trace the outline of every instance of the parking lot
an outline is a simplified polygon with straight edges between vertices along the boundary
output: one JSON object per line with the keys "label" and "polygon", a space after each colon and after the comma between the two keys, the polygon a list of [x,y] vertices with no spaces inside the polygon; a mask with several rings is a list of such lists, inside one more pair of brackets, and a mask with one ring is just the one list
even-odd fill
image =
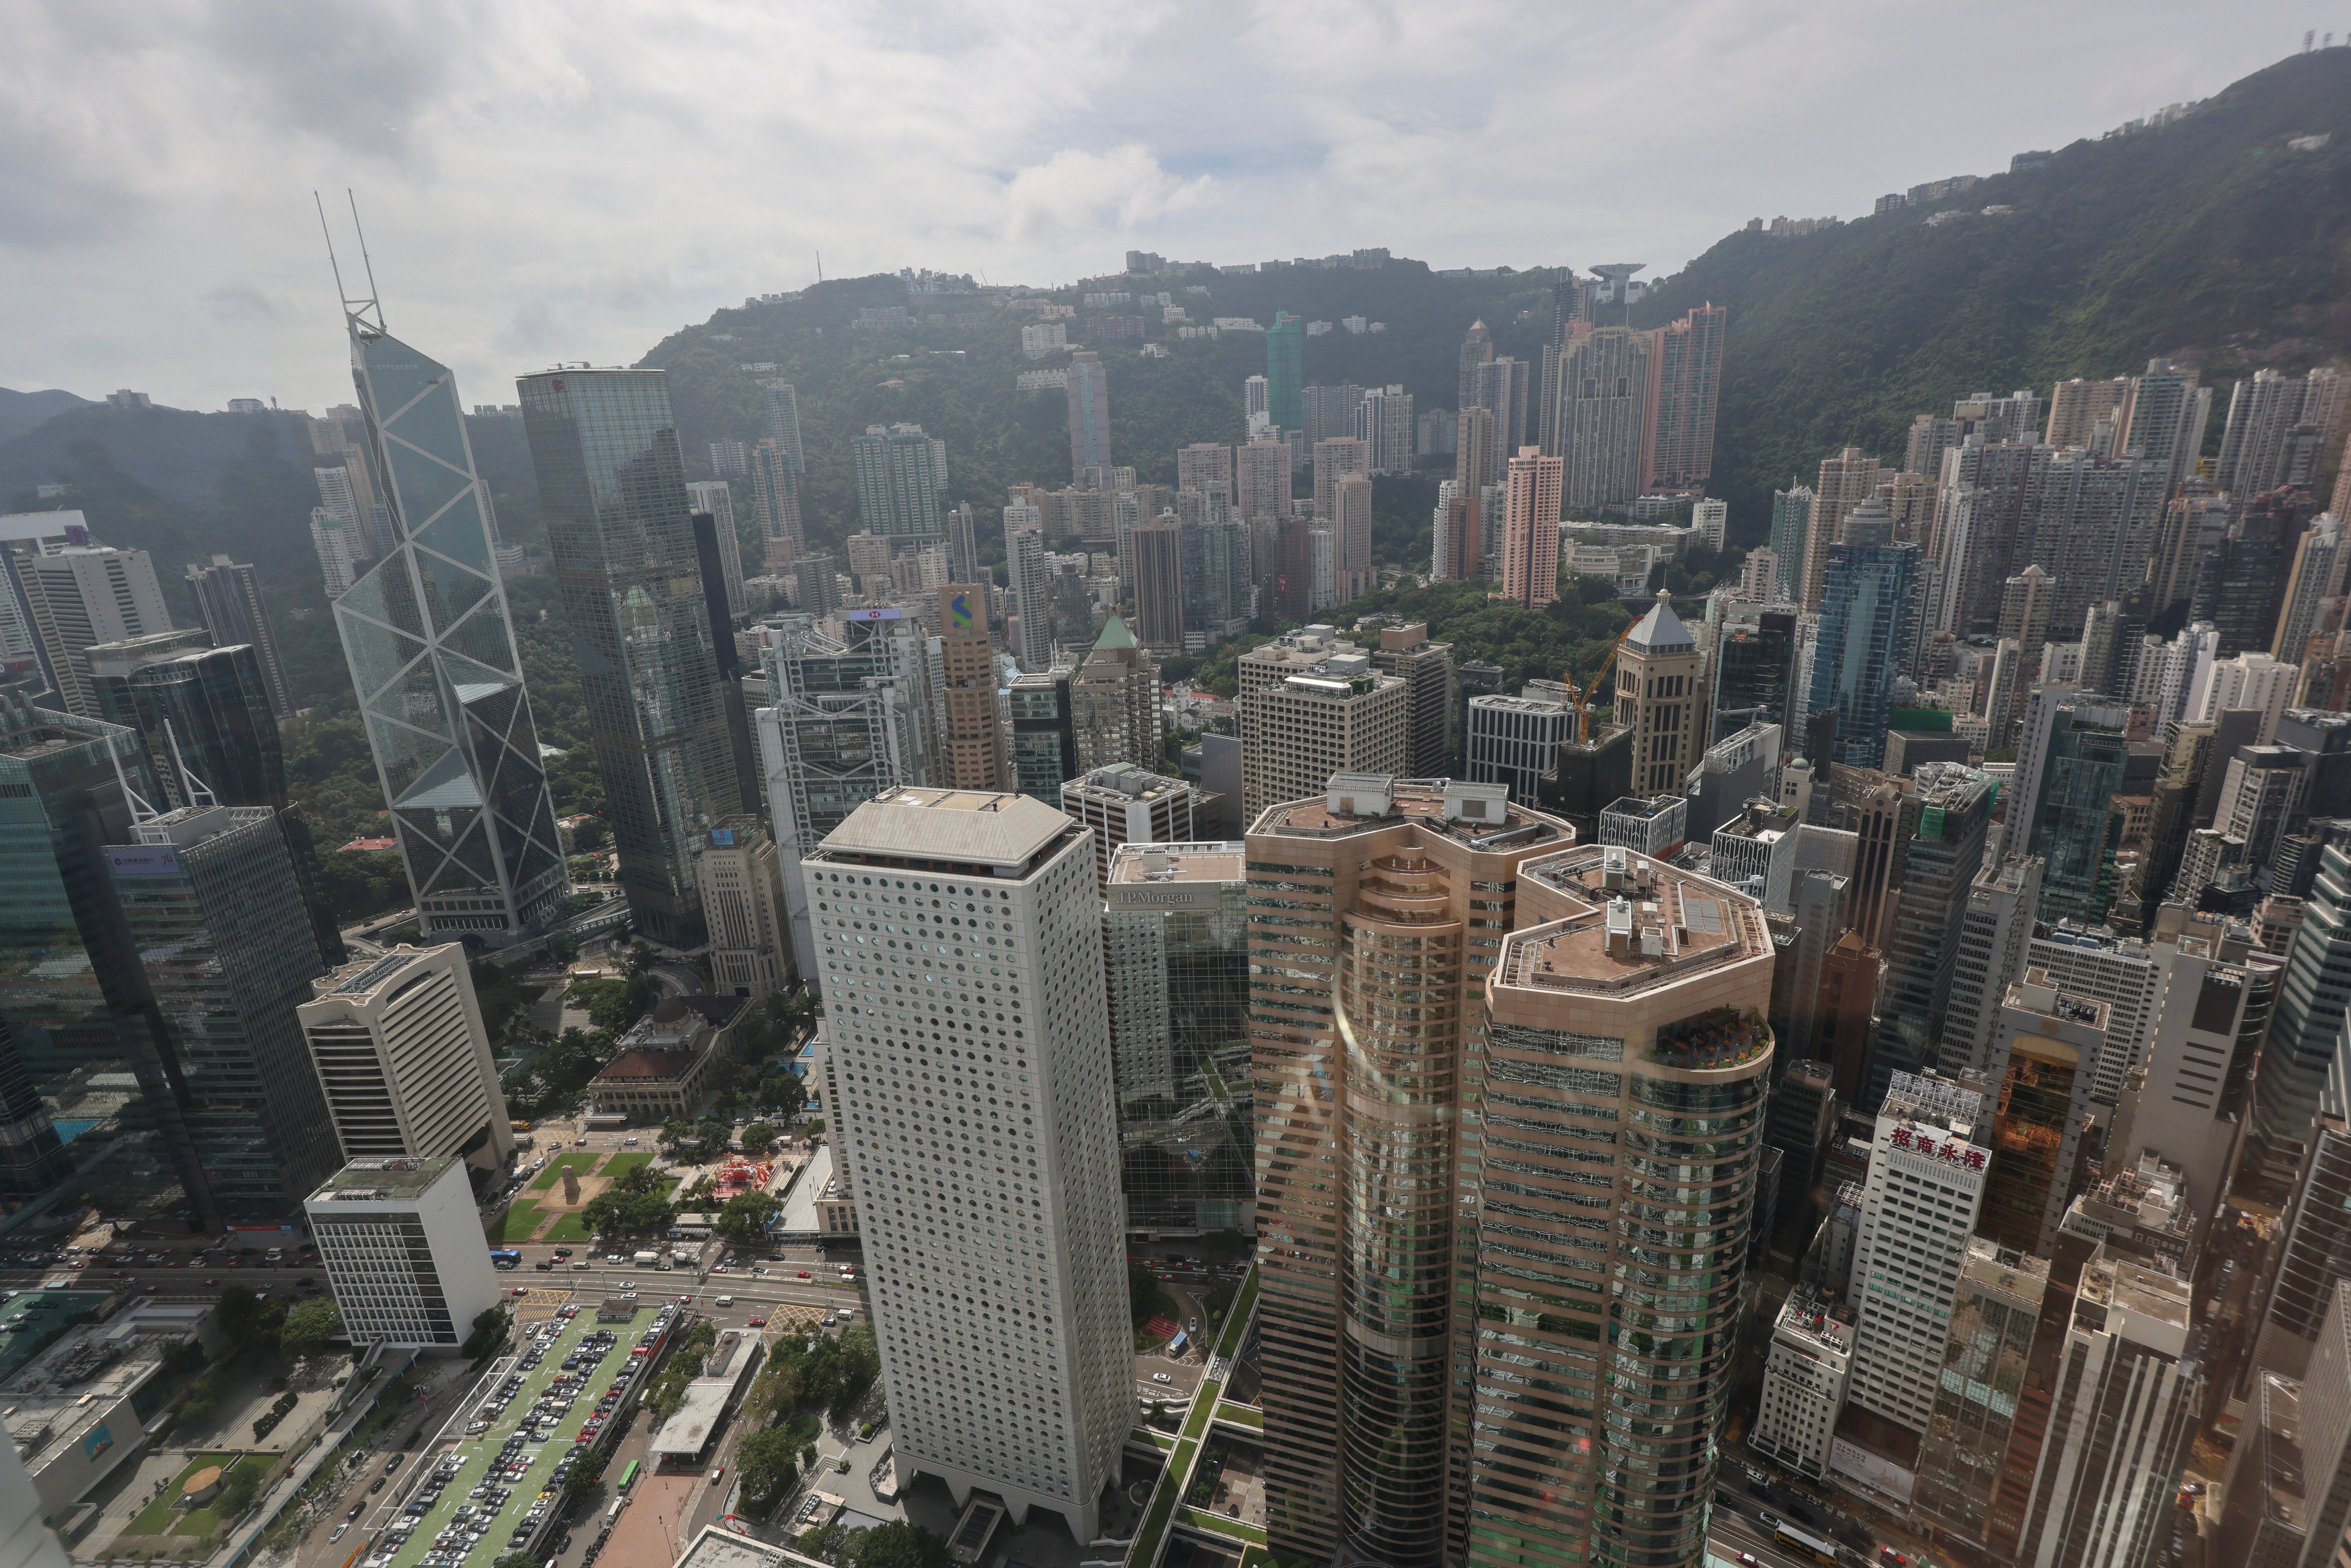
{"label": "parking lot", "polygon": [[658,1322],[655,1307],[640,1307],[628,1323],[599,1323],[591,1308],[535,1325],[467,1405],[455,1413],[443,1438],[409,1461],[421,1472],[413,1478],[396,1477],[365,1517],[372,1534],[368,1568],[455,1568],[458,1564],[486,1565],[522,1545],[535,1520],[554,1507],[582,1433],[601,1433],[604,1421],[625,1410],[639,1339]]}

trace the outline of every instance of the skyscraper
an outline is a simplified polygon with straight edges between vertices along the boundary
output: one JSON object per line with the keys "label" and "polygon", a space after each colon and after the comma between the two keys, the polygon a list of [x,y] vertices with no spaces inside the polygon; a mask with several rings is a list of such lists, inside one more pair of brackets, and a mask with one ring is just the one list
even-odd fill
{"label": "skyscraper", "polygon": [[[2273,1201],[2292,1189],[2320,1111],[2351,998],[2351,854],[2331,843],[2322,852],[2320,866],[2290,947],[2273,1015],[2254,1078],[2252,1120],[2247,1133],[2247,1176],[2257,1177]],[[2344,1114],[2351,1106],[2337,1106],[2335,1113]]]}
{"label": "skyscraper", "polygon": [[[1475,403],[1493,413],[1494,444],[1491,461],[1495,473],[1500,473],[1510,455],[1529,443],[1530,362],[1510,357],[1499,357],[1478,368],[1474,397]],[[1541,431],[1533,433],[1537,443],[1541,441]]]}
{"label": "skyscraper", "polygon": [[1808,714],[1836,713],[1828,760],[1857,768],[1876,768],[1884,760],[1886,728],[1896,682],[1907,665],[1918,565],[1917,547],[1893,541],[1891,520],[1884,503],[1873,498],[1863,502],[1842,518],[1842,539],[1825,549],[1820,599],[1820,632],[1807,706]]}
{"label": "skyscraper", "polygon": [[1399,384],[1366,390],[1357,414],[1356,434],[1369,445],[1373,475],[1407,474],[1413,469],[1416,446],[1416,426],[1413,396]]}
{"label": "skyscraper", "polygon": [[337,1138],[349,1158],[457,1157],[481,1172],[500,1169],[515,1147],[511,1124],[463,947],[454,942],[422,950],[403,943],[374,958],[353,962],[313,980],[296,1012]]}
{"label": "skyscraper", "polygon": [[1242,744],[1244,773],[1243,822],[1252,822],[1267,806],[1312,791],[1336,773],[1403,774],[1410,756],[1410,693],[1404,681],[1373,671],[1368,656],[1327,636],[1328,629],[1308,628],[1252,650],[1238,661],[1237,727]]}
{"label": "skyscraper", "polygon": [[2198,385],[2198,371],[2179,369],[2165,359],[2152,359],[2143,375],[2129,378],[2114,413],[2116,429],[2116,451],[2137,451],[2161,468],[2164,494],[2193,473],[2202,448],[2210,414],[2212,389]]}
{"label": "skyscraper", "polygon": [[68,711],[92,717],[98,711],[89,684],[88,648],[168,631],[172,622],[149,555],[145,550],[69,545],[58,549],[18,555],[16,565],[34,624]]}
{"label": "skyscraper", "polygon": [[1696,307],[1680,319],[1649,332],[1646,418],[1644,444],[1644,490],[1702,489],[1709,477],[1728,311],[1708,302]]}
{"label": "skyscraper", "polygon": [[713,991],[763,999],[785,988],[794,979],[793,958],[782,879],[774,841],[760,816],[747,813],[711,829],[695,864],[711,937],[709,958]]}
{"label": "skyscraper", "polygon": [[1112,615],[1072,675],[1070,687],[1078,768],[1081,774],[1120,763],[1131,763],[1155,772],[1165,766],[1159,699],[1158,666],[1117,615]]}
{"label": "skyscraper", "polygon": [[1772,514],[1768,547],[1774,556],[1777,567],[1773,597],[1791,603],[1802,601],[1809,527],[1815,494],[1810,487],[1792,483],[1789,491],[1773,491]]}
{"label": "skyscraper", "polygon": [[1371,478],[1361,475],[1343,477],[1334,486],[1332,516],[1328,520],[1333,536],[1335,598],[1338,602],[1346,602],[1369,592],[1376,587],[1376,575],[1373,562],[1374,495]]}
{"label": "skyscraper", "polygon": [[253,646],[266,687],[272,716],[281,721],[293,716],[294,706],[281,653],[253,565],[233,563],[226,555],[214,555],[209,565],[187,564],[185,578],[214,644],[225,647],[241,643]]}
{"label": "skyscraper", "polygon": [[763,439],[750,449],[748,466],[754,519],[758,524],[762,545],[762,573],[772,576],[781,575],[797,564],[805,543],[799,497],[801,477],[780,445],[771,439]]}
{"label": "skyscraper", "polygon": [[1632,731],[1633,793],[1647,796],[1677,791],[1701,754],[1704,663],[1693,634],[1673,612],[1667,591],[1660,590],[1656,602],[1618,644],[1614,677],[1614,726]]}
{"label": "skyscraper", "polygon": [[1969,1238],[1921,1456],[1913,1501],[1919,1513],[1972,1543],[1982,1544],[2023,1397],[2027,1373],[2049,1282],[2050,1265],[2045,1260],[2004,1249],[1982,1237]]}
{"label": "skyscraper", "polygon": [[[833,1028],[835,1114],[854,1157],[859,1219],[896,1455],[905,1470],[938,1477],[960,1503],[975,1487],[998,1494],[1019,1519],[1034,1505],[1061,1511],[1077,1539],[1095,1539],[1100,1490],[1113,1480],[1134,1416],[1114,1082],[1091,834],[1055,810],[1025,797],[910,789],[859,808],[807,860]],[[919,893],[945,907],[921,911],[935,980],[969,1011],[953,1018],[927,1011],[898,988],[877,951],[854,940],[889,900]],[[1009,1020],[979,1021],[969,1015],[992,1002]],[[984,942],[973,919],[997,926]]]}
{"label": "skyscraper", "polygon": [[852,443],[861,522],[865,531],[897,541],[931,542],[942,535],[941,505],[946,490],[942,444],[927,436],[919,424],[871,425]]}
{"label": "skyscraper", "polygon": [[1510,459],[1503,550],[1503,597],[1530,609],[1541,611],[1558,597],[1560,530],[1557,525],[1562,475],[1562,459],[1542,455],[1536,447],[1522,447]]}
{"label": "skyscraper", "polygon": [[787,470],[797,476],[806,473],[795,386],[779,379],[761,382],[762,404],[762,438],[774,441]]}
{"label": "skyscraper", "polygon": [[1719,631],[1711,662],[1713,683],[1709,704],[1709,741],[1719,741],[1754,723],[1779,724],[1789,736],[1798,733],[1791,702],[1794,674],[1797,615],[1792,606],[1734,601]]}
{"label": "skyscraper", "polygon": [[[2308,424],[2316,448],[2332,450],[2331,437],[2340,429],[2350,379],[2328,367],[2319,367],[2305,376],[2288,376],[2266,368],[2234,384],[2213,478],[2221,490],[2248,497],[2295,480],[2290,469],[2296,429]],[[2314,483],[2314,474],[2300,482]]]}
{"label": "skyscraper", "polygon": [[818,961],[801,862],[819,842],[867,800],[929,780],[934,706],[928,650],[918,623],[887,609],[847,622],[841,641],[832,640],[809,617],[792,617],[764,632],[761,656],[770,705],[754,716],[761,749],[768,815],[776,834],[797,971],[813,991],[831,980]]}
{"label": "skyscraper", "polygon": [[2022,849],[2044,862],[2042,904],[2044,919],[2071,919],[2090,927],[2103,924],[2115,896],[2115,867],[2122,824],[2114,806],[2128,760],[2127,711],[2101,698],[2053,684],[2035,690],[2028,701],[2018,748],[2017,785],[2010,818],[2023,824]]}
{"label": "skyscraper", "polygon": [[1267,335],[1268,418],[1272,425],[1285,432],[1304,430],[1302,350],[1304,321],[1285,311],[1278,311]]}
{"label": "skyscraper", "polygon": [[314,508],[311,517],[311,535],[326,595],[331,602],[349,591],[356,579],[358,559],[353,526],[322,508]]}
{"label": "skyscraper", "polygon": [[1287,517],[1292,493],[1291,464],[1288,447],[1280,442],[1255,439],[1237,451],[1237,516],[1245,520]]}
{"label": "skyscraper", "polygon": [[2110,1034],[2111,1009],[2102,1002],[2060,991],[2043,971],[2029,970],[2004,996],[1991,1056],[2001,1071],[1991,1131],[1992,1165],[1982,1197],[1980,1228],[2002,1246],[2035,1256],[2047,1256],[2064,1211],[2086,1122],[2095,1066]]}
{"label": "skyscraper", "polygon": [[1113,463],[1107,371],[1097,352],[1079,350],[1071,353],[1066,382],[1068,424],[1072,476],[1081,475],[1090,465],[1107,469]]}
{"label": "skyscraper", "polygon": [[1142,644],[1153,653],[1174,655],[1183,651],[1187,617],[1185,603],[1185,575],[1181,531],[1171,517],[1136,528],[1131,540],[1135,570],[1135,596],[1138,632]]}
{"label": "skyscraper", "polygon": [[1370,653],[1372,668],[1406,682],[1409,741],[1405,769],[1414,778],[1443,778],[1450,771],[1452,716],[1455,701],[1452,643],[1429,641],[1426,622],[1380,629],[1378,647]]}
{"label": "skyscraper", "polygon": [[1468,328],[1458,352],[1458,381],[1456,406],[1458,412],[1476,405],[1479,370],[1494,358],[1491,336],[1481,319]]}
{"label": "skyscraper", "polygon": [[709,515],[726,598],[726,614],[731,621],[740,621],[748,612],[738,523],[736,516],[731,489],[726,480],[694,481],[686,485],[690,509],[696,514]]}
{"label": "skyscraper", "polygon": [[1065,667],[1021,673],[1012,680],[1005,696],[1009,726],[1009,751],[1016,789],[1021,793],[1058,807],[1063,783],[1078,775],[1074,726],[1070,697],[1071,669]]}
{"label": "skyscraper", "polygon": [[1249,1091],[1249,930],[1244,845],[1238,842],[1129,842],[1113,852],[1104,888],[1103,944],[1113,1055],[1117,1082],[1126,1226],[1229,1229],[1253,1227],[1252,1121]]}
{"label": "skyscraper", "polygon": [[1898,851],[1902,859],[1901,880],[1886,936],[1887,984],[1860,1108],[1874,1109],[1897,1071],[1916,1074],[1930,1064],[1953,986],[1970,890],[1981,867],[1993,794],[1988,777],[1958,763],[1926,763],[1916,771],[1917,828]]}
{"label": "skyscraper", "polygon": [[1177,489],[1196,489],[1205,495],[1221,494],[1229,507],[1235,499],[1234,448],[1216,443],[1193,443],[1176,450]]}
{"label": "skyscraper", "polygon": [[1644,439],[1649,418],[1650,335],[1620,326],[1599,328],[1572,340],[1560,361],[1558,389],[1553,403],[1556,430],[1549,444],[1562,462],[1562,502],[1569,515],[1583,517],[1629,502],[1641,493],[1644,478]]}
{"label": "skyscraper", "polygon": [[938,591],[942,651],[940,707],[945,718],[936,782],[949,788],[992,791],[1008,788],[1011,781],[1004,736],[998,711],[996,674],[985,585],[949,585]]}
{"label": "skyscraper", "polygon": [[645,935],[674,946],[698,946],[705,937],[691,862],[702,835],[719,820],[740,813],[739,785],[720,691],[717,653],[706,609],[665,371],[587,369],[521,377],[518,389],[565,613],[578,650],[594,747],[632,918]]}
{"label": "skyscraper", "polygon": [[189,1133],[223,1212],[247,1218],[287,1217],[342,1161],[305,1047],[296,1009],[309,996],[309,980],[326,970],[278,815],[267,807],[189,806],[141,822],[105,852],[112,886],[178,1064]]}
{"label": "skyscraper", "polygon": [[374,302],[346,313],[355,382],[367,431],[368,456],[393,534],[383,554],[332,608],[425,936],[468,932],[496,943],[536,933],[568,915],[570,889],[502,584],[492,558],[490,528],[452,371],[385,332]]}

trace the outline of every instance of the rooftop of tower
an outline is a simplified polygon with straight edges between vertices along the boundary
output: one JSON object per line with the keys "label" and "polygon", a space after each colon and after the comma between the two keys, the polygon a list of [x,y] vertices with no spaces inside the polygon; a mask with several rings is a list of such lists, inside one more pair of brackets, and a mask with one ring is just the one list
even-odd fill
{"label": "rooftop of tower", "polygon": [[1497,984],[1539,989],[1623,994],[1677,984],[1721,967],[1773,952],[1761,905],[1725,884],[1620,846],[1592,845],[1528,862],[1520,868],[1521,881],[1531,878],[1566,898],[1568,915],[1510,935],[1495,975]]}
{"label": "rooftop of tower", "polygon": [[1246,879],[1246,845],[1233,841],[1184,843],[1131,843],[1119,846],[1113,852],[1107,880],[1113,885],[1178,883],[1236,883]]}
{"label": "rooftop of tower", "polygon": [[1315,838],[1332,838],[1386,828],[1405,820],[1478,849],[1501,849],[1573,841],[1573,828],[1557,819],[1520,808],[1509,800],[1506,785],[1344,773],[1333,775],[1324,796],[1268,807],[1249,831]]}
{"label": "rooftop of tower", "polygon": [[953,874],[1024,875],[1067,835],[1087,831],[1072,818],[1030,797],[996,791],[907,787],[862,803],[812,852],[809,859],[887,865],[922,863],[935,871],[960,867]]}

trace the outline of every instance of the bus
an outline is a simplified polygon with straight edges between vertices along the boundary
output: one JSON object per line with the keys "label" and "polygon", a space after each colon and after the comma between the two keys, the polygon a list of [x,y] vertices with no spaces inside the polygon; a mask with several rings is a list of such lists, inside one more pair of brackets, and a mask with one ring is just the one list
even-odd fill
{"label": "bus", "polygon": [[1187,1335],[1184,1331],[1178,1331],[1168,1343],[1165,1353],[1171,1358],[1179,1358],[1185,1354],[1189,1343]]}
{"label": "bus", "polygon": [[1829,1568],[1837,1568],[1839,1562],[1837,1549],[1834,1543],[1796,1527],[1784,1521],[1778,1521],[1773,1527],[1773,1535],[1777,1542]]}
{"label": "bus", "polygon": [[514,1270],[518,1268],[522,1260],[522,1254],[517,1249],[495,1249],[490,1252],[490,1258],[494,1267],[502,1270]]}
{"label": "bus", "polygon": [[617,1483],[617,1490],[622,1493],[627,1492],[639,1474],[641,1462],[632,1458],[624,1469]]}

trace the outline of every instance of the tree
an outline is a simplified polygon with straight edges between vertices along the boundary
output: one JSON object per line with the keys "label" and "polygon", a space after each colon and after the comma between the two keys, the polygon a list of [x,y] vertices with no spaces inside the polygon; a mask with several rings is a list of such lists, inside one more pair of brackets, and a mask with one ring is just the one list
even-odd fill
{"label": "tree", "polygon": [[567,1478],[563,1490],[567,1501],[575,1500],[597,1485],[604,1473],[608,1456],[601,1449],[591,1447],[590,1450],[580,1458]]}
{"label": "tree", "polygon": [[345,1325],[338,1304],[330,1298],[321,1297],[303,1303],[289,1312],[279,1337],[280,1354],[289,1360],[304,1361],[319,1354],[332,1340],[340,1336]]}
{"label": "tree", "polygon": [[586,1222],[599,1236],[642,1236],[666,1230],[674,1221],[676,1212],[666,1197],[668,1178],[648,1163],[634,1166],[584,1207],[581,1212]]}
{"label": "tree", "polygon": [[808,1097],[805,1084],[798,1074],[788,1070],[768,1075],[759,1085],[759,1100],[786,1121],[797,1117],[806,1104]]}
{"label": "tree", "polygon": [[233,1468],[224,1480],[217,1502],[214,1505],[217,1514],[224,1519],[241,1518],[252,1506],[261,1485],[261,1471],[251,1464],[240,1463]]}
{"label": "tree", "polygon": [[930,1531],[904,1521],[895,1521],[852,1534],[840,1557],[846,1568],[946,1568],[949,1561],[946,1541]]}
{"label": "tree", "polygon": [[469,1335],[461,1347],[460,1354],[466,1360],[478,1360],[494,1351],[506,1341],[511,1315],[505,1307],[494,1306],[486,1309],[474,1319]]}
{"label": "tree", "polygon": [[851,1532],[838,1523],[831,1523],[802,1533],[793,1548],[801,1554],[829,1563],[838,1562]]}
{"label": "tree", "polygon": [[263,1312],[263,1304],[252,1289],[235,1283],[223,1290],[216,1310],[216,1321],[224,1337],[235,1351],[244,1349],[254,1334]]}
{"label": "tree", "polygon": [[762,1515],[787,1490],[799,1473],[791,1435],[776,1427],[754,1432],[738,1445],[737,1461],[747,1502]]}
{"label": "tree", "polygon": [[777,1129],[766,1121],[755,1121],[746,1126],[739,1139],[745,1154],[753,1157],[763,1155],[774,1147],[778,1136]]}
{"label": "tree", "polygon": [[767,1192],[747,1192],[728,1199],[720,1213],[717,1227],[721,1233],[739,1242],[748,1242],[762,1237],[782,1205],[780,1200]]}

